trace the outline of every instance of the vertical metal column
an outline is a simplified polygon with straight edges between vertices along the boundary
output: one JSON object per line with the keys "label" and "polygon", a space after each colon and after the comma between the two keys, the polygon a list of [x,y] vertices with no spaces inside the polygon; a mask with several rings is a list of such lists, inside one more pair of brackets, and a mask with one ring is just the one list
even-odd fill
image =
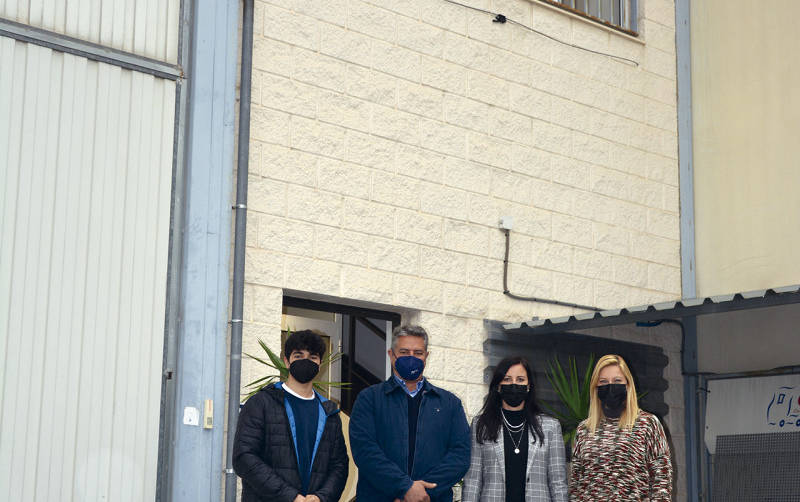
{"label": "vertical metal column", "polygon": [[[678,122],[680,222],[681,250],[681,272],[682,296],[689,298],[696,297],[694,200],[693,189],[693,152],[691,67],[690,20],[690,0],[676,0],[675,9],[676,25],[677,76],[678,98]],[[700,477],[703,446],[700,428],[700,412],[697,393],[699,389],[698,377],[692,373],[697,373],[697,327],[696,318],[685,319],[684,368],[689,375],[684,375],[684,382],[687,477],[687,493],[689,502],[698,501],[700,496]]]}
{"label": "vertical metal column", "polygon": [[699,481],[703,447],[702,434],[700,427],[699,384],[698,380],[697,327],[696,317],[684,318],[684,349],[682,354],[685,374],[684,379],[685,421],[685,442],[687,501],[692,502],[700,502],[701,489]]}
{"label": "vertical metal column", "polygon": [[687,298],[696,297],[695,242],[694,202],[693,185],[693,139],[692,116],[691,50],[690,39],[690,7],[689,0],[676,0],[676,40],[677,62],[678,118],[679,178],[680,216],[681,260],[682,297]]}
{"label": "vertical metal column", "polygon": [[241,55],[241,78],[240,83],[238,148],[237,163],[237,185],[235,211],[234,260],[232,290],[231,326],[228,393],[226,462],[225,477],[225,502],[235,502],[236,498],[237,478],[232,466],[232,458],[235,434],[238,420],[241,378],[243,304],[245,269],[248,173],[249,167],[250,114],[251,94],[254,0],[244,0],[243,5]]}
{"label": "vertical metal column", "polygon": [[[177,502],[218,501],[222,490],[225,385],[226,375],[228,292],[230,277],[231,218],[230,214],[234,157],[236,84],[239,8],[239,0],[186,0],[191,3],[192,16],[187,21],[192,36],[188,52],[188,98],[185,131],[185,180],[184,224],[178,231],[183,233],[175,373],[175,395],[169,470],[170,500]],[[204,402],[209,399],[213,401],[213,425],[209,428],[187,422],[195,409],[203,419]]]}
{"label": "vertical metal column", "polygon": [[[176,407],[176,377],[181,295],[181,279],[184,239],[186,183],[186,122],[188,114],[188,81],[185,77],[176,81],[176,103],[174,141],[173,177],[172,184],[169,257],[168,262],[166,319],[162,377],[161,410],[159,429],[159,455],[157,475],[156,502],[164,502],[170,499],[172,489],[170,472],[174,461],[172,446],[174,438]],[[188,71],[190,38],[191,34],[192,1],[181,0],[179,39],[178,64],[184,71]]]}

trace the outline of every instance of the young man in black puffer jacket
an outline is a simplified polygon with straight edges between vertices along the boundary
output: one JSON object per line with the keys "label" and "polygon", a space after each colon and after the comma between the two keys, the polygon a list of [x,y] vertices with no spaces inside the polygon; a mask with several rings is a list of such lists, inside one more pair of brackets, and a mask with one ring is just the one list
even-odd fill
{"label": "young man in black puffer jacket", "polygon": [[319,371],[319,366],[326,349],[321,337],[311,330],[294,332],[285,343],[283,360],[289,368],[288,382],[269,385],[247,400],[239,416],[233,453],[233,467],[243,481],[242,502],[337,502],[345,486],[348,474],[348,457],[337,406],[314,391],[312,381]]}

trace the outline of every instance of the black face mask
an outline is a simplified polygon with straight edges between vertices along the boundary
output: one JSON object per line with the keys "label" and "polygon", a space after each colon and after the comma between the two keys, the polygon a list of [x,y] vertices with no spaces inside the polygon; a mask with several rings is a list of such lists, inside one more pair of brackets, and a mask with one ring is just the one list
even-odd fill
{"label": "black face mask", "polygon": [[500,394],[503,401],[507,404],[512,407],[518,406],[524,402],[528,394],[528,385],[512,384],[502,384],[500,387]]}
{"label": "black face mask", "polygon": [[619,418],[626,407],[627,393],[627,388],[625,384],[609,384],[598,386],[596,391],[601,402],[604,415],[610,418]]}
{"label": "black face mask", "polygon": [[293,378],[300,383],[304,384],[312,380],[319,372],[319,365],[310,359],[298,359],[291,363],[289,367],[289,371]]}

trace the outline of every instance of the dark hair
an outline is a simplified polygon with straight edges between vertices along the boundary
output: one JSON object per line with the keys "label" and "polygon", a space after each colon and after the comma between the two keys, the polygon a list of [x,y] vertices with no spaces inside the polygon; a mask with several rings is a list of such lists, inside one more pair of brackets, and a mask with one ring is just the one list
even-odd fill
{"label": "dark hair", "polygon": [[312,330],[300,330],[292,333],[286,340],[284,348],[284,355],[286,359],[290,359],[291,354],[296,351],[306,350],[313,355],[318,355],[321,359],[324,355],[326,351],[326,346],[320,335],[316,332]]}
{"label": "dark hair", "polygon": [[515,365],[522,365],[527,373],[529,385],[529,392],[525,400],[525,409],[529,432],[533,435],[534,443],[537,439],[541,444],[544,439],[539,416],[542,412],[536,402],[533,378],[533,372],[530,365],[524,357],[506,357],[498,363],[493,373],[488,392],[478,418],[476,426],[476,436],[479,443],[490,441],[496,441],[502,425],[501,411],[502,401],[498,388],[509,369]]}

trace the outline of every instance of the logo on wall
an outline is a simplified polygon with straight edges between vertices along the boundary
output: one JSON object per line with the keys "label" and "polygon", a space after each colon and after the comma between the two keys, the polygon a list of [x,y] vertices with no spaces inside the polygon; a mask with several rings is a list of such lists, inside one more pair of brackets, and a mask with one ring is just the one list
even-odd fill
{"label": "logo on wall", "polygon": [[800,428],[800,388],[794,387],[780,386],[774,393],[772,399],[766,409],[767,421],[769,425],[781,427],[795,427]]}

